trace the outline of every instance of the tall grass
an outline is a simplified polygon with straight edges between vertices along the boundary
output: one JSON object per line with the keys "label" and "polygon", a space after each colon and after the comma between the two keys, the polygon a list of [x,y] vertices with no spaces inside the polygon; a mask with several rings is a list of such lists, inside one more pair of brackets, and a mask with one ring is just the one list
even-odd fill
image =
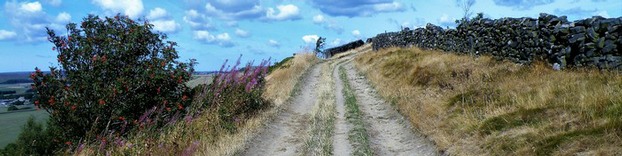
{"label": "tall grass", "polygon": [[[137,128],[131,129],[129,137],[122,137],[113,132],[99,135],[95,141],[86,140],[78,144],[67,152],[88,155],[176,155],[211,154],[211,148],[223,140],[223,136],[228,136],[232,134],[243,133],[246,122],[256,117],[260,112],[269,107],[269,101],[262,98],[269,61],[263,61],[255,67],[249,62],[244,69],[239,71],[240,59],[232,66],[226,67],[226,62],[210,84],[198,86],[191,105],[187,108],[179,108],[188,110],[188,114],[175,114],[164,121],[158,121],[161,112],[167,111],[163,108],[155,107],[146,111],[139,120],[133,121]],[[233,154],[232,152],[216,153],[217,154]],[[184,101],[190,97],[182,97]]]}
{"label": "tall grass", "polygon": [[356,58],[356,65],[371,81],[383,97],[397,106],[398,110],[408,118],[415,127],[436,142],[439,148],[458,155],[550,155],[591,154],[622,155],[622,95],[622,75],[616,71],[605,71],[594,69],[572,69],[554,72],[549,65],[539,62],[529,65],[521,65],[508,62],[495,60],[488,56],[474,57],[413,48],[407,49],[390,48],[376,52],[364,53]]}

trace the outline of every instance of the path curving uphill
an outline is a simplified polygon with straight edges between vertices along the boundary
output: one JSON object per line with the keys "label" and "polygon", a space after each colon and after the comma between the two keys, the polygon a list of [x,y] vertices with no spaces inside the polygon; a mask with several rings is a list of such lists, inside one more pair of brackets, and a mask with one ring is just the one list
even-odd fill
{"label": "path curving uphill", "polygon": [[[421,135],[413,131],[409,122],[388,103],[379,97],[364,77],[359,75],[352,62],[353,57],[364,50],[369,50],[371,46],[367,45],[353,51],[323,62],[313,66],[303,81],[299,93],[295,94],[292,101],[288,104],[287,108],[270,123],[268,123],[262,132],[248,144],[242,155],[366,155],[370,154],[377,155],[420,155],[431,156],[439,154],[434,144]],[[326,107],[326,102],[334,105],[329,113],[334,115],[332,125],[326,125],[321,129],[328,132],[321,135],[316,135],[317,125],[313,125],[317,111],[311,111],[318,107]],[[317,94],[326,94],[326,89],[319,89],[325,84],[331,84],[332,90],[329,94],[334,94],[334,98],[322,98]],[[309,150],[309,144],[321,144],[322,148]],[[312,139],[318,137],[325,137],[326,134],[332,134],[332,139]],[[312,140],[324,141],[330,143],[308,143]],[[359,112],[360,118],[349,113]],[[348,95],[343,91],[347,89],[351,90]],[[330,80],[323,76],[330,74]],[[349,99],[351,105],[347,105]],[[344,75],[339,74],[344,71]]]}

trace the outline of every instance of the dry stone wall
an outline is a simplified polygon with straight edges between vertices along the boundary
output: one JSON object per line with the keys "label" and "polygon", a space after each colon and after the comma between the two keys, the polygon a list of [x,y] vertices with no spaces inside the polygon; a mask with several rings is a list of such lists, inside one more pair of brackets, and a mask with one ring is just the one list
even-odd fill
{"label": "dry stone wall", "polygon": [[333,56],[339,53],[345,52],[349,50],[357,48],[364,45],[366,43],[361,40],[360,39],[343,45],[327,49],[323,52],[329,55],[330,56],[328,57]]}
{"label": "dry stone wall", "polygon": [[605,18],[597,16],[572,22],[568,21],[566,16],[558,16],[543,13],[537,18],[508,18],[494,19],[482,18],[481,14],[469,21],[460,23],[456,29],[447,29],[427,23],[426,27],[412,30],[407,29],[397,32],[382,33],[366,41],[372,42],[374,50],[393,46],[402,47],[416,46],[425,49],[436,49],[445,51],[476,55],[487,54],[498,58],[511,60],[520,63],[530,63],[535,59],[545,60],[552,64],[556,63],[563,67],[577,67],[592,66],[604,69],[622,69],[622,17],[616,18]]}

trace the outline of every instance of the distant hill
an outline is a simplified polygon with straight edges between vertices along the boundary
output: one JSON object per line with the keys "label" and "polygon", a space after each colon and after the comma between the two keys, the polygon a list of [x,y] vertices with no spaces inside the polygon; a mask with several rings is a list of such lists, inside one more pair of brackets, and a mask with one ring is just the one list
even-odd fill
{"label": "distant hill", "polygon": [[24,83],[28,83],[32,82],[29,77],[30,73],[33,73],[31,72],[6,72],[4,73],[0,73],[0,84],[9,84]]}

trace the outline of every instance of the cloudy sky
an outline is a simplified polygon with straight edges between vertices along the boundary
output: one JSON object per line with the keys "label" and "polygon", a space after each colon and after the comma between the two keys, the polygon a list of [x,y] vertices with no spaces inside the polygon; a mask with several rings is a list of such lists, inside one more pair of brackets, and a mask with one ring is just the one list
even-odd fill
{"label": "cloudy sky", "polygon": [[[51,50],[52,44],[46,40],[45,26],[61,32],[65,30],[64,25],[70,22],[78,23],[89,14],[104,16],[112,16],[118,13],[137,19],[147,19],[154,25],[155,30],[168,34],[170,39],[179,43],[178,50],[182,60],[197,59],[200,64],[196,67],[198,71],[216,70],[227,59],[235,59],[242,53],[243,61],[258,60],[270,58],[280,60],[306,47],[313,47],[318,36],[327,37],[327,48],[358,39],[365,39],[386,31],[396,31],[403,27],[418,27],[431,23],[445,27],[451,27],[455,19],[462,17],[462,12],[455,0],[418,1],[413,0],[194,0],[29,0],[2,0],[0,5],[0,72],[23,71],[31,71],[36,67],[45,68],[56,65],[56,52]],[[567,15],[570,20],[574,20],[599,15],[605,17],[614,18],[622,16],[622,1],[618,0],[477,0],[472,8],[473,12],[483,12],[488,18],[513,17],[537,17],[540,12],[558,15]]]}

